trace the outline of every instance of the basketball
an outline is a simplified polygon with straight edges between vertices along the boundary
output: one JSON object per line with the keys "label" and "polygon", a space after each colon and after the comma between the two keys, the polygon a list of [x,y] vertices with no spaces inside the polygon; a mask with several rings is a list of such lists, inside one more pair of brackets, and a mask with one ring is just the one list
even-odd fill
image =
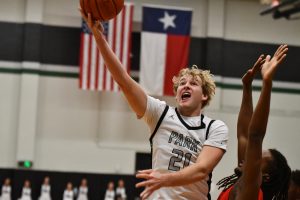
{"label": "basketball", "polygon": [[80,0],[80,4],[81,8],[86,15],[89,13],[91,13],[93,20],[107,21],[117,16],[124,6],[124,0]]}

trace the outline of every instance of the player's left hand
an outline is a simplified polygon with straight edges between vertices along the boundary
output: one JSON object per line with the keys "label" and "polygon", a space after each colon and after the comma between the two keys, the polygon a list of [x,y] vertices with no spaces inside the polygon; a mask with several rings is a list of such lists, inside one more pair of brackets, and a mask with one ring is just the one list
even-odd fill
{"label": "player's left hand", "polygon": [[137,172],[136,177],[137,178],[147,179],[146,180],[136,184],[136,188],[145,187],[144,191],[140,194],[140,198],[143,200],[147,199],[154,191],[164,186],[164,183],[168,180],[166,180],[164,175],[161,173],[152,169],[147,169],[149,170],[141,170]]}

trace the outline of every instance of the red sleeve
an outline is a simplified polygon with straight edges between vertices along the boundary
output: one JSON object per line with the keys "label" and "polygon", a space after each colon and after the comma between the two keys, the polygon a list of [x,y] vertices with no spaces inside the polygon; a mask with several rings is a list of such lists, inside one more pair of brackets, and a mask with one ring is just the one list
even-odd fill
{"label": "red sleeve", "polygon": [[258,200],[263,200],[263,193],[261,189],[259,191],[259,195]]}
{"label": "red sleeve", "polygon": [[[229,199],[229,195],[233,187],[232,185],[231,187],[230,187],[227,189],[222,191],[219,196],[217,200],[227,200]],[[263,200],[263,193],[261,189],[260,188],[259,193],[258,200]]]}
{"label": "red sleeve", "polygon": [[222,191],[219,196],[218,199],[219,200],[228,200],[229,199],[229,195],[233,187],[232,185],[231,187],[230,187],[227,189]]}

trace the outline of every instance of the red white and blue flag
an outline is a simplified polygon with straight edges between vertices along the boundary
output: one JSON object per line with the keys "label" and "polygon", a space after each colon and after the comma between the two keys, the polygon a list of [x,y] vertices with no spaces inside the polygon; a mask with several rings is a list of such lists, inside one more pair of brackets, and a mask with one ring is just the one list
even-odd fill
{"label": "red white and blue flag", "polygon": [[140,83],[147,92],[152,95],[173,95],[173,88],[172,79],[182,68],[187,67],[189,55],[190,37],[192,13],[192,9],[178,8],[164,8],[156,6],[147,6],[149,5],[143,7],[143,17],[141,39],[141,44]]}
{"label": "red white and blue flag", "polygon": [[[93,36],[90,32],[86,23],[83,20],[82,27],[81,39],[80,58],[80,69],[79,88],[86,90],[113,91],[119,91],[120,89],[117,84],[112,78],[110,73],[105,66],[104,61],[102,57],[97,48],[96,42]],[[133,8],[133,4],[129,3],[125,3],[124,7],[117,17],[102,24],[105,30],[104,32],[107,41],[112,49],[118,57],[128,72],[129,72],[130,68],[131,37],[132,30]]]}

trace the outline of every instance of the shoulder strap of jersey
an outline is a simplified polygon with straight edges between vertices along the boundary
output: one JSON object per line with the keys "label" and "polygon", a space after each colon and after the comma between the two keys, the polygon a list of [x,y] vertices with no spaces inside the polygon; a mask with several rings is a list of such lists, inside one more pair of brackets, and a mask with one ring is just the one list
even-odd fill
{"label": "shoulder strap of jersey", "polygon": [[[209,175],[209,179],[207,180],[208,188],[208,192],[207,196],[208,200],[211,200],[210,189],[211,189],[212,171]],[[205,140],[209,139],[208,138],[210,128],[212,124],[215,120],[211,120],[208,125],[207,129],[206,130],[206,135]]]}
{"label": "shoulder strap of jersey", "polygon": [[167,104],[161,116],[158,121],[156,126],[152,134],[151,135],[150,140],[149,138],[150,142],[152,148],[152,143],[153,137],[154,137],[162,122],[169,108],[169,107]]}
{"label": "shoulder strap of jersey", "polygon": [[215,120],[211,120],[208,125],[207,129],[206,130],[206,135],[205,140],[209,139],[208,138],[210,128],[212,124]]}
{"label": "shoulder strap of jersey", "polygon": [[[151,151],[151,156],[153,156],[153,139],[155,135],[163,120],[169,108],[169,107],[167,104],[160,118],[159,119],[155,128],[149,139],[150,143]],[[152,163],[151,164],[152,166]]]}

